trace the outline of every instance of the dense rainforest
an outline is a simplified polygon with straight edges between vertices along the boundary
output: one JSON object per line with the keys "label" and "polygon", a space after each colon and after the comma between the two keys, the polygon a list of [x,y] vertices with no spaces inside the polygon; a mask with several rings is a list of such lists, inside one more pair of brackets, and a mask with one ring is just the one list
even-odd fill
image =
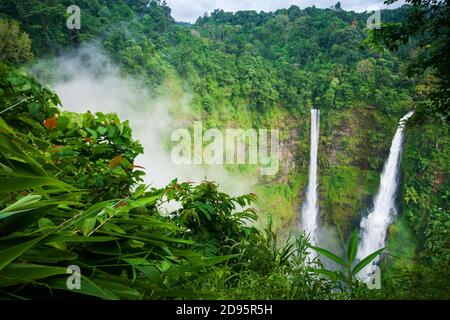
{"label": "dense rainforest", "polygon": [[[271,12],[241,11],[230,13],[219,9],[198,18],[194,25],[175,21],[171,16],[171,10],[163,1],[123,0],[75,1],[81,9],[81,29],[67,29],[66,22],[72,1],[1,0],[0,11],[0,299],[97,297],[103,299],[213,298],[225,299],[450,299],[449,206],[449,68],[450,11],[448,2],[412,1],[397,10],[381,10],[382,29],[369,30],[366,25],[371,12],[357,13],[342,10],[339,3],[328,9],[292,7]],[[170,95],[177,105],[171,112],[184,121],[201,120],[205,128],[281,128],[281,168],[275,176],[260,176],[253,166],[243,165],[226,169],[244,180],[258,180],[249,194],[233,196],[221,190],[220,183],[182,181],[176,176],[162,188],[144,183],[160,172],[144,169],[135,159],[144,152],[152,156],[133,135],[132,123],[112,113],[70,111],[51,88],[66,76],[55,72],[61,57],[78,57],[84,66],[101,75],[102,68],[90,53],[94,48],[109,58],[123,77],[137,78],[153,97]],[[396,198],[400,213],[389,227],[384,251],[357,262],[358,224],[367,211],[380,183],[379,178],[400,118],[410,110],[417,111],[406,127],[400,187]],[[317,248],[301,230],[299,218],[308,182],[310,119],[310,109],[320,109],[319,171],[318,182],[320,225],[332,235]],[[381,253],[381,290],[371,290],[355,275]],[[66,286],[67,266],[80,266],[83,286],[73,291]],[[188,109],[178,107],[186,103],[182,92],[189,92]],[[177,209],[164,206],[171,201],[179,203]],[[310,261],[310,250],[321,253]]]}

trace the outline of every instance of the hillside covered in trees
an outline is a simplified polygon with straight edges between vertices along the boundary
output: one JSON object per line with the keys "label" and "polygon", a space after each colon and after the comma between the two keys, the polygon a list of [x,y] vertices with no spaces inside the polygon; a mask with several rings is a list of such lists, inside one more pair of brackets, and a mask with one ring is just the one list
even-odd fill
{"label": "hillside covered in trees", "polygon": [[[171,9],[161,1],[125,0],[76,1],[81,10],[81,30],[70,30],[65,26],[71,1],[0,1],[0,297],[12,299],[42,297],[72,298],[81,295],[105,299],[211,298],[218,299],[449,299],[449,290],[449,156],[448,109],[449,96],[448,47],[450,14],[447,0],[437,5],[424,1],[381,12],[383,27],[379,30],[367,30],[368,13],[345,12],[338,4],[328,9],[292,7],[271,12],[241,11],[232,14],[219,9],[198,18],[195,24],[178,23],[171,16]],[[51,87],[63,80],[56,71],[61,57],[77,57],[88,70],[101,74],[102,68],[87,52],[93,47],[111,60],[122,76],[138,79],[153,98],[169,95],[179,105],[189,106],[170,111],[184,121],[201,120],[205,128],[280,128],[281,148],[280,171],[274,176],[260,176],[255,168],[246,165],[226,169],[236,176],[257,181],[249,194],[234,197],[222,191],[219,183],[207,181],[197,184],[174,177],[163,189],[143,183],[144,172],[135,159],[144,152],[151,155],[133,135],[132,123],[111,113],[77,113],[65,107]],[[417,111],[406,127],[400,188],[397,197],[399,214],[388,230],[386,248],[367,260],[356,261],[357,229],[379,187],[379,178],[400,118],[410,110]],[[299,217],[308,182],[310,121],[310,109],[321,109],[318,164],[320,223],[331,237],[315,248],[299,226]],[[382,290],[371,290],[355,275],[381,253]],[[66,267],[77,264],[82,270],[83,289],[77,291],[66,288]],[[333,254],[330,242],[345,248]],[[322,254],[309,262],[310,251]],[[180,205],[174,209],[164,205],[172,201]],[[187,104],[179,92],[190,94]],[[159,172],[149,170],[149,180]]]}

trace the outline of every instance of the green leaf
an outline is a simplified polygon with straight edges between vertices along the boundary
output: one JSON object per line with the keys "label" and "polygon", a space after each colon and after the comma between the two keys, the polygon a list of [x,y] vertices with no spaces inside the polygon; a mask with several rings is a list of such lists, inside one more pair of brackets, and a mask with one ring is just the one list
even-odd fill
{"label": "green leaf", "polygon": [[196,205],[199,210],[203,212],[208,220],[211,220],[211,214],[214,210],[214,209],[211,205],[207,204],[201,204],[201,203]]}
{"label": "green leaf", "polygon": [[38,220],[38,224],[39,228],[40,231],[44,231],[50,229],[56,228],[56,224],[55,226],[54,222],[47,218],[42,218]]}
{"label": "green leaf", "polygon": [[141,207],[151,206],[155,205],[158,199],[161,198],[162,193],[158,193],[158,194],[146,197],[140,198],[136,200],[131,201],[127,206],[123,208],[129,210],[136,208]]}
{"label": "green leaf", "polygon": [[157,268],[145,259],[141,258],[124,258],[123,260],[125,261],[140,271],[159,287],[164,288],[165,287],[160,275],[160,273]]}
{"label": "green leaf", "polygon": [[0,220],[19,212],[27,211],[33,209],[32,205],[38,202],[43,197],[39,195],[27,195],[4,209],[0,211]]}
{"label": "green leaf", "polygon": [[308,271],[318,274],[324,275],[325,276],[334,281],[335,281],[338,279],[342,281],[346,281],[346,280],[342,275],[337,272],[332,271],[324,269],[319,269],[309,268]]}
{"label": "green leaf", "polygon": [[351,265],[355,259],[357,254],[358,246],[358,229],[355,229],[352,233],[350,239],[347,252],[347,257],[349,265]]}
{"label": "green leaf", "polygon": [[340,265],[346,268],[348,267],[348,264],[343,260],[336,255],[329,251],[320,247],[310,246],[310,248],[316,251],[326,257],[334,261]]}
{"label": "green leaf", "polygon": [[[1,211],[0,212],[0,220],[29,211],[46,207],[52,207],[60,206],[77,205],[77,202],[61,200],[44,200],[40,201],[41,195],[34,195],[30,197],[32,198],[27,198],[28,196],[21,199]],[[26,214],[33,214],[33,212],[30,212]],[[34,211],[38,213],[38,210]]]}
{"label": "green leaf", "polygon": [[352,271],[352,275],[355,275],[371,262],[385,250],[385,248],[383,248],[378,250],[366,257],[362,260],[354,267]]}
{"label": "green leaf", "polygon": [[40,263],[57,263],[61,261],[70,261],[74,260],[78,258],[78,254],[77,253],[59,249],[47,246],[40,246],[32,248],[22,255],[22,258],[25,260]]}
{"label": "green leaf", "polygon": [[46,282],[51,288],[63,290],[84,295],[92,296],[103,299],[110,300],[118,300],[119,296],[107,289],[98,285],[93,281],[87,278],[82,275],[81,278],[81,288],[72,290],[68,289],[67,284],[67,279],[52,279]]}
{"label": "green leaf", "polygon": [[82,231],[84,236],[86,236],[90,234],[94,229],[97,221],[97,219],[96,217],[92,217],[90,218],[86,218],[83,225]]}
{"label": "green leaf", "polygon": [[71,221],[66,225],[65,224],[64,229],[68,228],[72,226],[89,217],[92,217],[92,215],[96,215],[100,213],[104,209],[113,205],[114,201],[103,201],[105,202],[100,202],[93,205],[86,210],[80,215],[76,218]]}
{"label": "green leaf", "polygon": [[125,231],[116,224],[112,223],[113,222],[109,222],[103,226],[101,230],[107,232],[111,232],[119,234],[126,235],[127,232]]}
{"label": "green leaf", "polygon": [[104,291],[109,292],[119,297],[119,299],[128,299],[133,300],[142,299],[142,295],[139,291],[135,289],[120,283],[113,278],[107,277],[101,278],[103,279],[96,278],[92,280],[95,281],[95,284],[102,288]]}
{"label": "green leaf", "polygon": [[146,245],[144,244],[146,243],[132,239],[128,241],[127,242],[127,243],[130,247],[135,248],[142,248]]}
{"label": "green leaf", "polygon": [[7,193],[26,190],[35,188],[39,188],[45,186],[55,186],[60,187],[67,190],[65,191],[73,190],[74,188],[67,184],[61,181],[54,178],[47,177],[43,177],[28,175],[30,176],[21,175],[23,176],[5,177],[0,178],[0,193]]}
{"label": "green leaf", "polygon": [[64,116],[60,116],[58,119],[58,129],[64,131],[62,130],[66,130],[69,127],[70,123],[70,119],[68,117]]}
{"label": "green leaf", "polygon": [[46,237],[48,235],[46,235],[27,241],[18,245],[0,251],[0,271],[4,268],[10,263],[19,257],[23,254]]}
{"label": "green leaf", "polygon": [[0,271],[0,287],[4,287],[18,284],[25,283],[50,277],[52,276],[66,274],[66,268],[43,265],[30,264],[26,263],[12,263]]}
{"label": "green leaf", "polygon": [[71,235],[71,233],[59,233],[54,235],[53,235],[46,239],[46,243],[58,242],[75,243],[81,242],[84,243],[106,242],[109,242],[114,241],[118,239],[117,237],[103,236],[89,236],[91,237],[77,236]]}
{"label": "green leaf", "polygon": [[113,126],[109,128],[107,133],[107,137],[111,139],[115,138],[119,133],[119,131],[117,127]]}
{"label": "green leaf", "polygon": [[98,127],[97,129],[97,131],[100,135],[104,135],[107,131],[107,130],[106,128],[101,126],[102,127]]}
{"label": "green leaf", "polygon": [[0,225],[0,229],[3,234],[11,234],[15,232],[25,230],[29,226],[36,222],[50,211],[56,207],[54,206],[45,206],[37,209],[34,209],[30,211],[26,211],[15,214],[4,219]]}
{"label": "green leaf", "polygon": [[46,131],[44,127],[38,122],[28,117],[18,117],[18,119],[32,127],[34,129],[38,131],[40,131],[40,133],[45,133]]}
{"label": "green leaf", "polygon": [[32,103],[28,104],[28,109],[30,116],[34,118],[38,118],[40,114],[40,112],[42,108],[40,104],[36,102],[30,102]]}

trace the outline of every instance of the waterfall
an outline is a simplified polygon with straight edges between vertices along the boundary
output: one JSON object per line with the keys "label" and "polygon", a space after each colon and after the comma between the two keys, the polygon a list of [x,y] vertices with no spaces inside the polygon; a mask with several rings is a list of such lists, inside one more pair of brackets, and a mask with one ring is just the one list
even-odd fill
{"label": "waterfall", "polygon": [[312,245],[316,243],[316,234],[318,226],[318,215],[319,211],[317,201],[317,159],[319,139],[319,127],[320,111],[316,109],[311,109],[311,127],[310,150],[309,182],[306,193],[306,198],[302,208],[302,221],[303,229],[308,236],[309,234]]}
{"label": "waterfall", "polygon": [[[393,222],[393,218],[397,215],[397,210],[395,202],[399,180],[399,170],[401,159],[404,123],[413,115],[413,112],[408,112],[401,120],[392,142],[388,159],[384,166],[380,179],[380,187],[374,199],[372,211],[367,216],[362,219],[360,226],[360,236],[361,240],[359,245],[357,259],[361,260],[373,252],[382,248],[385,246],[385,240],[388,226]],[[360,272],[361,277],[367,280],[375,270],[375,266],[379,259],[377,259]]]}

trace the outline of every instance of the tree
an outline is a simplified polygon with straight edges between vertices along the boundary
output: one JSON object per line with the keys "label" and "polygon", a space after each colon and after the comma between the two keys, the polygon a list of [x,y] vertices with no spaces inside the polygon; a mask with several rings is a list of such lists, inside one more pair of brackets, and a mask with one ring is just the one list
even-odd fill
{"label": "tree", "polygon": [[[398,50],[400,46],[405,44],[412,40],[417,41],[418,47],[414,58],[409,61],[408,71],[412,75],[421,75],[430,70],[437,78],[431,86],[430,92],[418,110],[419,118],[432,118],[436,119],[441,118],[450,120],[450,10],[450,6],[448,0],[441,1],[427,0],[407,0],[405,1],[413,6],[403,23],[384,23],[381,29],[370,30],[367,42],[379,48],[382,44],[388,49],[392,51]],[[391,4],[398,0],[387,0],[386,3]]]}
{"label": "tree", "polygon": [[31,41],[27,33],[20,31],[19,24],[18,22],[14,20],[0,19],[0,61],[7,64],[19,64],[24,62],[30,60],[33,56],[31,49]]}

